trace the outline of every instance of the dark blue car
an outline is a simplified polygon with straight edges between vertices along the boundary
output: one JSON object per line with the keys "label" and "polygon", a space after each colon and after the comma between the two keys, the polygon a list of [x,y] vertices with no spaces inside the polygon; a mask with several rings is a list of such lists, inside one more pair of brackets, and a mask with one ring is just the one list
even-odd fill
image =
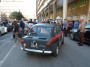
{"label": "dark blue car", "polygon": [[57,56],[59,52],[59,49],[60,45],[64,43],[64,36],[63,31],[62,31],[60,26],[59,25],[45,24],[37,24],[33,26],[29,34],[29,35],[24,36],[21,40],[22,41],[20,41],[22,45],[21,49],[22,49],[28,52],[28,53],[33,52],[37,53],[50,54],[54,54],[52,55]]}
{"label": "dark blue car", "polygon": [[[85,28],[84,41],[85,42],[90,44],[90,24],[86,24]],[[70,39],[74,39],[79,40],[79,35],[80,37],[78,29],[72,29],[70,32]]]}

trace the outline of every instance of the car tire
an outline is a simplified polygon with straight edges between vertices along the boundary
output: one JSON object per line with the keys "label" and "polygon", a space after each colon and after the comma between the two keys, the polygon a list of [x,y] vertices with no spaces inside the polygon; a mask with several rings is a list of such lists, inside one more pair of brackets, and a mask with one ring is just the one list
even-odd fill
{"label": "car tire", "polygon": [[64,43],[64,37],[63,40],[61,44],[63,45]]}
{"label": "car tire", "polygon": [[63,40],[61,44],[63,45],[64,43],[64,37],[63,35]]}
{"label": "car tire", "polygon": [[53,53],[54,58],[55,57],[58,56],[59,52],[59,47],[58,45]]}
{"label": "car tire", "polygon": [[74,33],[70,33],[70,39],[73,40],[74,40]]}

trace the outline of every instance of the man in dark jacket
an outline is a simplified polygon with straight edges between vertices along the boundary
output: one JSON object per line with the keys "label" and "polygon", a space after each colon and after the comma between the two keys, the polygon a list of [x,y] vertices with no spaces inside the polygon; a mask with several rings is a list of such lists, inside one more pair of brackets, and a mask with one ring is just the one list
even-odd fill
{"label": "man in dark jacket", "polygon": [[24,36],[24,30],[25,26],[24,19],[23,17],[20,22],[20,26],[22,30],[22,36]]}

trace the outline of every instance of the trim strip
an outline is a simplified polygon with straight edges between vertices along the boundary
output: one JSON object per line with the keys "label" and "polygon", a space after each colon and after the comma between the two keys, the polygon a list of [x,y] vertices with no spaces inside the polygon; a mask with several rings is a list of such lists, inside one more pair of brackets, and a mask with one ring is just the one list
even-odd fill
{"label": "trim strip", "polygon": [[[35,52],[42,53],[51,54],[53,52],[51,51],[45,51],[41,50],[29,49],[25,48],[25,51]],[[23,50],[23,47],[20,48]]]}

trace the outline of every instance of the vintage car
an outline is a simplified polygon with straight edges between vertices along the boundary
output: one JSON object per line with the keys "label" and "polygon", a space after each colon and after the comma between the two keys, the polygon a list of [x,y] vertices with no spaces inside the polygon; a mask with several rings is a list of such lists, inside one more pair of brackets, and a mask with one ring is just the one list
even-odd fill
{"label": "vintage car", "polygon": [[[90,43],[90,24],[86,24],[85,28],[84,41],[84,42],[89,43]],[[70,39],[75,40],[73,39],[79,40],[79,38],[80,34],[79,36],[80,31],[77,30],[79,29],[72,29],[70,32]]]}
{"label": "vintage car", "polygon": [[29,35],[24,36],[20,41],[20,42],[22,45],[21,49],[22,49],[28,52],[28,53],[32,52],[39,53],[48,54],[52,54],[53,56],[57,56],[59,52],[59,49],[60,45],[64,43],[64,36],[63,32],[60,27],[59,25],[46,24],[42,23],[43,24],[37,24],[33,26],[29,34]]}

